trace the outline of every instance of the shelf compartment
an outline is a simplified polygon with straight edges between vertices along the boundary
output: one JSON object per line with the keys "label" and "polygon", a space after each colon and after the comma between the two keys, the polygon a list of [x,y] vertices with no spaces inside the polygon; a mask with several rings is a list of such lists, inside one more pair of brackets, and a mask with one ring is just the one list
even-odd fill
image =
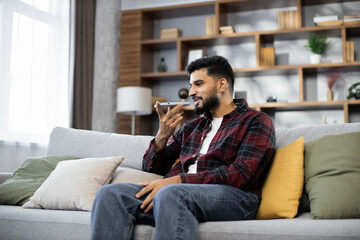
{"label": "shelf compartment", "polygon": [[[219,26],[233,26],[236,33],[237,32],[249,32],[269,30],[275,30],[278,28],[277,17],[279,11],[288,10],[297,11],[297,0],[283,1],[277,1],[255,0],[252,1],[221,1],[219,4]],[[260,19],[255,24],[254,23],[254,19]]]}
{"label": "shelf compartment", "polygon": [[254,0],[250,1],[220,1],[220,6],[227,12],[235,12],[248,11],[264,9],[279,8],[285,8],[289,7],[296,6],[297,1],[295,0],[283,1],[278,1],[258,0]]}
{"label": "shelf compartment", "polygon": [[303,6],[316,5],[331,3],[335,3],[350,2],[355,2],[359,0],[303,0],[301,1]]}
{"label": "shelf compartment", "polygon": [[340,20],[343,16],[347,15],[351,15],[356,12],[358,12],[359,8],[358,1],[350,0],[302,0],[301,3],[303,26],[314,26],[313,18],[317,15],[321,16],[338,15]]}
{"label": "shelf compartment", "polygon": [[[250,103],[251,107],[259,109],[262,111],[268,109],[273,109],[277,111],[300,111],[305,110],[303,111],[312,110],[340,110],[344,108],[344,104],[348,103],[346,102],[348,101],[336,101],[326,102],[310,101],[306,101],[304,102],[292,103],[278,102],[262,104],[251,104]],[[360,104],[360,100],[359,102],[356,104]]]}
{"label": "shelf compartment", "polygon": [[324,35],[327,37],[337,37],[341,38],[341,26],[329,26],[325,27],[307,27],[296,29],[287,30],[265,31],[259,32],[261,38],[266,42],[282,41],[287,40],[291,40],[308,39],[314,31],[315,32],[320,35]]}
{"label": "shelf compartment", "polygon": [[[160,38],[161,29],[178,28],[182,30],[183,36],[190,36],[205,35],[205,21],[206,17],[213,16],[215,15],[215,3],[198,3],[196,4],[186,4],[178,5],[175,7],[163,7],[148,9],[144,9],[142,12],[143,25],[142,28],[142,39],[149,39]],[[195,31],[192,23],[196,22],[197,26],[202,26],[200,32],[198,29]]]}
{"label": "shelf compartment", "polygon": [[141,74],[141,78],[146,81],[153,81],[176,80],[180,80],[187,79],[189,78],[186,72],[184,71],[180,72],[175,72],[157,73],[145,73]]}
{"label": "shelf compartment", "polygon": [[159,51],[157,50],[175,49],[177,44],[177,41],[175,40],[155,39],[151,39],[153,40],[144,40],[141,42],[142,46],[143,46],[149,49]]}

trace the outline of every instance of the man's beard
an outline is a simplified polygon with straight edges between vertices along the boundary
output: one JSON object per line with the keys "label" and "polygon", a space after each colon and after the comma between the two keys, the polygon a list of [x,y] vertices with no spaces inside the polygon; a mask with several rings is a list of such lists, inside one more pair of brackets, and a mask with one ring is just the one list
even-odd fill
{"label": "man's beard", "polygon": [[202,98],[201,98],[203,102],[202,107],[200,107],[197,105],[195,105],[195,111],[194,109],[195,114],[202,114],[211,110],[219,105],[220,103],[219,99],[216,94],[216,91],[214,91],[209,97],[204,99]]}

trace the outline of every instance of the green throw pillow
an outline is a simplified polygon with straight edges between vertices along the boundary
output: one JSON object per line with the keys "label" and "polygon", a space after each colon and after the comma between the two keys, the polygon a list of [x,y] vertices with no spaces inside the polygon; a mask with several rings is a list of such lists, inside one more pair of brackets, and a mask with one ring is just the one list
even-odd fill
{"label": "green throw pillow", "polygon": [[13,205],[22,205],[29,200],[30,197],[34,195],[34,193],[41,185],[55,168],[58,162],[65,160],[79,159],[75,157],[66,156],[68,157],[52,157],[30,158],[26,159],[19,169],[16,170],[12,176],[0,185],[0,204]]}
{"label": "green throw pillow", "polygon": [[353,132],[337,135],[329,135],[311,141],[306,144],[305,161],[305,182],[310,201],[311,217],[314,219],[360,218],[360,193],[359,189],[360,179],[360,132]]}

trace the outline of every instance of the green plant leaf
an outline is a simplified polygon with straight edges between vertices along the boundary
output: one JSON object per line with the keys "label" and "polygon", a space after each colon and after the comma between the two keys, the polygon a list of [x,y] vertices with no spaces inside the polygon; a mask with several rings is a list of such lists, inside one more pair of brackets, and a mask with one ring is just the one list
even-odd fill
{"label": "green plant leaf", "polygon": [[312,33],[309,39],[308,38],[308,43],[304,46],[307,48],[312,52],[316,54],[324,54],[328,46],[329,45],[326,37],[321,37],[315,33]]}

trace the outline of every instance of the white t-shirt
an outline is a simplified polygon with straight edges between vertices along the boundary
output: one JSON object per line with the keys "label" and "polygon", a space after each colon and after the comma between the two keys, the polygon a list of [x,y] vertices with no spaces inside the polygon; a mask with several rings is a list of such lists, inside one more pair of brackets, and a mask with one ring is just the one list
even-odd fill
{"label": "white t-shirt", "polygon": [[[211,142],[218,130],[221,125],[223,118],[213,118],[211,125],[210,124],[211,129],[206,135],[204,139],[198,156],[201,156],[207,153]],[[195,163],[189,166],[188,174],[189,173],[196,173],[197,171],[197,160]]]}

